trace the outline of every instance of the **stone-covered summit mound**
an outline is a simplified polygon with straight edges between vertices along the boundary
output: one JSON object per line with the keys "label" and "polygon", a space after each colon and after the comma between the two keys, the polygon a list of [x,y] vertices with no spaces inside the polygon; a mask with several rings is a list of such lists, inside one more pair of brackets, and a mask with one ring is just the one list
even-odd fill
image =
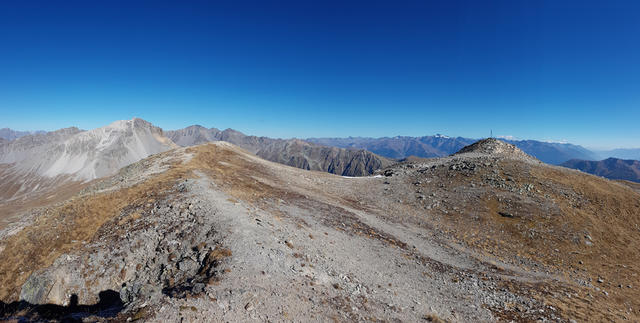
{"label": "stone-covered summit mound", "polygon": [[473,153],[487,155],[496,155],[509,158],[516,159],[534,161],[539,161],[535,158],[525,153],[514,145],[505,142],[494,138],[486,138],[478,141],[470,145],[464,147],[453,155],[459,155]]}

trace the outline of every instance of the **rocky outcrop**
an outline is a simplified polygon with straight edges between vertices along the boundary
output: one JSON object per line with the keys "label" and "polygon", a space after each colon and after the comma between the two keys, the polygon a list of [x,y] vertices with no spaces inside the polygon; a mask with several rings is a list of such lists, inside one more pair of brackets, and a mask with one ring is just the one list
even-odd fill
{"label": "rocky outcrop", "polygon": [[[123,302],[129,304],[135,302],[157,299],[163,295],[182,296],[201,293],[216,275],[218,262],[228,256],[228,252],[219,247],[214,222],[216,210],[202,208],[197,200],[186,197],[177,201],[160,200],[140,209],[129,209],[101,229],[92,243],[84,247],[82,253],[73,252],[60,257],[50,266],[33,273],[22,286],[19,298],[33,304],[51,304],[68,305],[72,295],[76,295],[79,304],[96,304],[101,291],[110,290],[118,291]],[[186,192],[191,183],[181,183],[181,189]]]}
{"label": "rocky outcrop", "polygon": [[[23,269],[34,268],[19,290],[9,289],[7,277],[2,277],[5,288],[0,290],[4,298],[19,291],[19,299],[30,304],[54,304],[68,307],[74,302],[86,305],[99,303],[104,291],[118,291],[122,303],[131,304],[156,300],[163,296],[180,297],[202,293],[204,286],[212,283],[218,273],[218,264],[231,253],[222,247],[216,223],[216,215],[219,211],[215,205],[207,204],[190,192],[194,180],[181,180],[182,170],[169,171],[165,165],[179,163],[189,156],[182,151],[180,156],[161,154],[122,169],[117,175],[92,185],[83,191],[76,199],[57,207],[62,210],[41,214],[41,222],[25,230],[39,230],[37,234],[28,232],[25,242],[15,242],[23,248],[32,248],[31,258]],[[62,232],[50,228],[60,222],[66,222]],[[48,259],[53,259],[52,263],[42,266]]]}

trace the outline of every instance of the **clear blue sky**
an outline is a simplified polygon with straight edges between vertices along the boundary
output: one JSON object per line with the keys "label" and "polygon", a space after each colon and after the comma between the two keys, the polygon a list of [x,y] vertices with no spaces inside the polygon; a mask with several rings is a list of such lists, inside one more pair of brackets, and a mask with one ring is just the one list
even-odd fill
{"label": "clear blue sky", "polygon": [[250,134],[284,137],[429,135],[437,133],[470,137],[486,137],[492,128],[495,134],[530,139],[563,140],[591,147],[640,147],[640,1],[389,1],[338,2],[325,1],[227,1],[222,3],[183,1],[172,3],[161,1],[2,1],[0,5],[0,127],[50,130],[73,125],[87,129],[138,116],[166,129],[174,129],[193,124],[222,128],[230,127]]}

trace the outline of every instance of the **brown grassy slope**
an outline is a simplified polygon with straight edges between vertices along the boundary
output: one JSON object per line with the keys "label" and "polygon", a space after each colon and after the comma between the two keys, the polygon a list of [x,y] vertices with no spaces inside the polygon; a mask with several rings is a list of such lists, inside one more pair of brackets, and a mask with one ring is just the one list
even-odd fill
{"label": "brown grassy slope", "polygon": [[[48,178],[35,175],[28,180],[21,177],[25,175],[15,175],[8,164],[0,164],[0,229],[4,228],[7,224],[15,221],[17,216],[22,213],[33,208],[51,205],[68,199],[90,184],[71,180],[70,176],[58,176],[54,178]],[[22,188],[23,192],[17,192]],[[32,190],[36,187],[36,191]]]}
{"label": "brown grassy slope", "polygon": [[[561,193],[555,192],[552,197],[565,216],[549,224],[554,227],[570,226],[581,240],[577,242],[559,237],[559,253],[567,253],[563,256],[564,264],[558,267],[568,275],[572,270],[578,272],[578,276],[589,280],[604,292],[590,290],[582,292],[595,296],[585,298],[587,304],[581,306],[567,299],[567,310],[576,312],[586,318],[593,319],[598,317],[590,314],[591,310],[599,310],[609,315],[603,315],[603,319],[607,317],[625,318],[624,312],[629,308],[635,309],[633,317],[640,320],[640,276],[640,242],[640,194],[620,184],[593,176],[574,172],[567,172],[559,168],[551,169],[536,169],[534,175],[548,180],[552,184],[568,187],[578,195],[576,199],[563,199]],[[588,240],[587,234],[591,239],[592,245],[587,245]],[[598,283],[599,277],[604,282]]]}
{"label": "brown grassy slope", "polygon": [[[421,181],[417,188],[424,192],[435,192],[440,205],[429,210],[422,221],[441,229],[481,254],[532,271],[547,272],[561,276],[578,295],[568,299],[563,291],[554,297],[547,293],[548,302],[562,309],[567,316],[587,321],[594,321],[629,318],[640,319],[640,264],[640,194],[618,183],[567,169],[540,164],[532,164],[514,160],[505,159],[497,161],[496,167],[483,167],[479,162],[476,170],[453,170],[447,165],[422,173],[416,172],[407,180],[411,183]],[[580,280],[596,286],[600,291],[580,285]],[[415,205],[427,207],[432,201],[423,202],[418,200]],[[603,282],[597,283],[599,277]]]}
{"label": "brown grassy slope", "polygon": [[629,187],[638,192],[640,192],[640,183],[632,182],[624,180],[616,180],[616,182],[620,183]]}

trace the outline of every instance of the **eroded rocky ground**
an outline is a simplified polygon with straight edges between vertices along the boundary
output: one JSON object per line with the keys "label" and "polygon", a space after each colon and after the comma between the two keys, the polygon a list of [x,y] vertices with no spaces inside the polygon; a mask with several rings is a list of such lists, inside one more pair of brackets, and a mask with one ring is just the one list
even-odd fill
{"label": "eroded rocky ground", "polygon": [[[0,294],[4,318],[171,321],[430,321],[472,322],[505,321],[638,321],[640,305],[638,255],[640,195],[625,186],[574,171],[547,166],[500,143],[489,142],[478,149],[450,157],[409,162],[385,169],[376,176],[351,178],[306,171],[268,162],[224,142],[164,152],[123,169],[119,174],[92,185],[66,203],[37,211],[30,220],[1,232]],[[39,310],[33,304],[57,304],[48,312]]]}

